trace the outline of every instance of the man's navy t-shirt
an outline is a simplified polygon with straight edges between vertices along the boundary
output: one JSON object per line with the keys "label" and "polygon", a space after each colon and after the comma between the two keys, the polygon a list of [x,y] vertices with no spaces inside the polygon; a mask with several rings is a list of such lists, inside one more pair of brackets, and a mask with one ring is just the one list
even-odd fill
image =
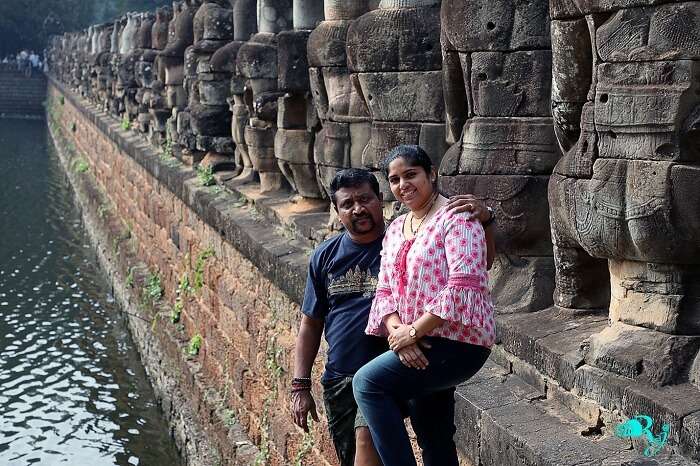
{"label": "man's navy t-shirt", "polygon": [[351,376],[366,363],[388,349],[385,339],[365,334],[371,304],[374,297],[380,265],[380,255],[383,237],[371,243],[361,244],[353,242],[345,232],[322,243],[313,253],[311,257],[302,310],[307,316],[317,319],[324,319],[324,334],[329,347],[323,380],[330,380],[338,377]]}

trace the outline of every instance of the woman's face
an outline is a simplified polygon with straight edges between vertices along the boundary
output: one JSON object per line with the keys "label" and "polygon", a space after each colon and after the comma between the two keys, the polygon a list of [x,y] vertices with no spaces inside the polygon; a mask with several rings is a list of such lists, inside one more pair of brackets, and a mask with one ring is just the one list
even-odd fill
{"label": "woman's face", "polygon": [[424,207],[434,193],[433,169],[429,175],[422,166],[411,166],[402,156],[390,162],[388,169],[388,179],[390,188],[396,199],[406,205],[409,209],[414,210]]}

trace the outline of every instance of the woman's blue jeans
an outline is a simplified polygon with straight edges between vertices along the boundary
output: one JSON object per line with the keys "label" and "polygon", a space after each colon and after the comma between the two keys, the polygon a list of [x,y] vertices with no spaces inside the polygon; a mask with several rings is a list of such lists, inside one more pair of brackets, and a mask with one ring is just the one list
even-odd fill
{"label": "woman's blue jeans", "polygon": [[409,438],[404,425],[403,416],[400,406],[408,404],[413,428],[416,433],[425,466],[459,466],[453,437],[455,432],[454,419],[454,390],[456,386],[476,374],[485,363],[490,353],[489,348],[435,337],[425,337],[433,347],[422,349],[429,363],[426,369],[420,370],[407,367],[399,359],[396,353],[389,351],[375,358],[360,369],[353,378],[353,391],[360,410],[368,422],[373,441],[384,466],[412,466],[416,464]]}

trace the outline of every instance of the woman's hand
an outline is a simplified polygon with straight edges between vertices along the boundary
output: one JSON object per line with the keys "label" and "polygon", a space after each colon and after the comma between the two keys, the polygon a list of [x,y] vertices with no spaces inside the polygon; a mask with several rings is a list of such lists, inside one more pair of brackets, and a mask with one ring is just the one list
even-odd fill
{"label": "woman's hand", "polygon": [[409,334],[411,326],[404,324],[397,325],[392,325],[390,331],[388,339],[389,345],[392,351],[396,352],[405,347],[412,344],[416,343],[416,339]]}
{"label": "woman's hand", "polygon": [[[427,358],[417,343],[413,343],[405,347],[404,347],[397,351],[398,358],[405,366],[417,369],[425,369],[429,363]],[[429,345],[425,346],[429,348]]]}

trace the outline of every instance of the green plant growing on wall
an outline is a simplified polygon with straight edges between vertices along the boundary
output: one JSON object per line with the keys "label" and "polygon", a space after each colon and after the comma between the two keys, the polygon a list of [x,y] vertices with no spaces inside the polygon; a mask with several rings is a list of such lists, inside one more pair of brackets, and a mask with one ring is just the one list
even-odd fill
{"label": "green plant growing on wall", "polygon": [[72,132],[75,132],[77,130],[77,126],[75,122],[72,122],[70,128]]}
{"label": "green plant growing on wall", "polygon": [[260,421],[261,439],[258,447],[259,451],[255,459],[254,466],[265,466],[269,463],[270,455],[269,436],[268,432],[269,424],[269,407],[272,401],[272,397],[268,395],[263,404],[263,410]]}
{"label": "green plant growing on wall", "polygon": [[199,290],[203,287],[204,283],[204,267],[206,262],[210,257],[214,256],[214,252],[212,248],[207,248],[200,253],[195,261],[195,265],[193,273],[193,286],[194,290]]}
{"label": "green plant growing on wall", "polygon": [[181,276],[179,281],[177,290],[176,290],[178,297],[182,298],[191,295],[194,291],[192,286],[190,285],[189,276],[185,271]]}
{"label": "green plant growing on wall", "polygon": [[[304,439],[302,444],[300,448],[297,452],[294,459],[294,466],[304,466],[304,460],[306,456],[310,453],[314,445],[314,441],[312,436],[310,432],[304,433]],[[309,427],[311,424],[313,420],[309,419]]]}
{"label": "green plant growing on wall", "polygon": [[108,215],[109,211],[109,206],[107,203],[104,203],[100,204],[97,211],[98,215],[101,219],[103,219]]}
{"label": "green plant growing on wall", "polygon": [[163,295],[164,290],[162,286],[160,276],[156,273],[149,273],[146,281],[143,295],[146,302],[151,305],[159,301]]}
{"label": "green plant growing on wall", "polygon": [[65,104],[65,97],[61,95],[58,99],[60,106],[64,106]]}
{"label": "green plant growing on wall", "polygon": [[228,428],[232,428],[235,426],[236,422],[236,414],[234,410],[229,408],[223,410],[222,418],[224,426]]}
{"label": "green plant growing on wall", "polygon": [[212,166],[205,166],[199,165],[196,170],[197,172],[197,176],[201,186],[205,187],[213,185],[215,182],[213,174]]}
{"label": "green plant growing on wall", "polygon": [[180,320],[182,311],[184,307],[182,300],[178,297],[176,301],[171,310],[170,317],[170,319],[173,324],[177,324]]}
{"label": "green plant growing on wall", "polygon": [[266,367],[270,374],[270,384],[272,392],[276,393],[279,381],[284,372],[284,369],[280,363],[280,359],[284,350],[277,345],[275,336],[271,337],[266,349]]}
{"label": "green plant growing on wall", "polygon": [[74,166],[74,171],[77,173],[81,173],[81,174],[85,173],[89,170],[89,166],[87,162],[83,159],[77,159],[74,163],[73,168]]}
{"label": "green plant growing on wall", "polygon": [[131,129],[132,124],[128,116],[128,115],[125,114],[122,118],[121,123],[121,129],[125,131]]}
{"label": "green plant growing on wall", "polygon": [[133,288],[134,284],[134,267],[129,267],[128,272],[126,278],[126,286],[130,288]]}
{"label": "green plant growing on wall", "polygon": [[199,352],[203,343],[203,337],[199,334],[195,334],[190,340],[187,347],[186,351],[189,356],[196,356]]}

